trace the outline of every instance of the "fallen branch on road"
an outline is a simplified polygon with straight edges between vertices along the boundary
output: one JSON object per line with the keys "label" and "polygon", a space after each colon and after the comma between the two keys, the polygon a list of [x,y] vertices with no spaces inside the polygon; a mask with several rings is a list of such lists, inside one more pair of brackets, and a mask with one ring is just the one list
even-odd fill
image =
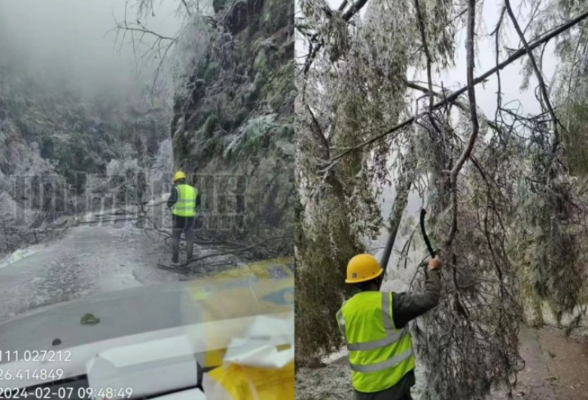
{"label": "fallen branch on road", "polygon": [[[177,266],[179,268],[189,266],[189,265],[204,259],[221,256],[229,255],[251,250],[255,248],[259,247],[270,241],[278,240],[283,239],[289,238],[293,238],[293,236],[289,235],[288,236],[284,236],[269,238],[255,244],[248,246],[223,252],[211,254],[192,259],[184,263]],[[158,266],[169,267],[166,265],[158,264]]]}
{"label": "fallen branch on road", "polygon": [[121,218],[119,219],[103,219],[87,221],[80,221],[76,223],[79,224],[95,224],[105,222],[115,222],[130,221],[134,221],[134,219],[130,218]]}

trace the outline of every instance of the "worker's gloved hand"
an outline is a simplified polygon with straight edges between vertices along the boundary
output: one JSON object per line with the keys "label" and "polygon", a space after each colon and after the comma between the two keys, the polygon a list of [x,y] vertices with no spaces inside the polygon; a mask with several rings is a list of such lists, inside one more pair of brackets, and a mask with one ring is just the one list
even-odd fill
{"label": "worker's gloved hand", "polygon": [[437,270],[441,268],[442,264],[441,260],[436,256],[436,257],[429,260],[429,269],[432,270]]}

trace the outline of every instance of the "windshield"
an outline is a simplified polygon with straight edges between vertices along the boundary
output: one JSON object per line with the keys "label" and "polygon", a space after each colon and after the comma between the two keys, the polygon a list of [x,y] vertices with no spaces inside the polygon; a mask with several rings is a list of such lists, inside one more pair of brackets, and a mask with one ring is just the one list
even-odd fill
{"label": "windshield", "polygon": [[[0,364],[40,361],[34,354],[75,349],[68,373],[45,380],[87,374],[87,363],[102,351],[180,335],[195,338],[205,328],[205,343],[190,341],[195,353],[219,352],[198,359],[199,365],[209,369],[221,365],[227,348],[237,337],[246,335],[255,316],[287,315],[293,321],[294,270],[293,253],[293,100],[292,61],[293,14],[277,2],[247,8],[209,1],[96,0],[20,1],[0,1],[0,260]],[[220,325],[243,320],[234,330],[223,329]],[[286,337],[280,345],[292,345],[293,339]],[[197,335],[188,329],[199,325]]]}

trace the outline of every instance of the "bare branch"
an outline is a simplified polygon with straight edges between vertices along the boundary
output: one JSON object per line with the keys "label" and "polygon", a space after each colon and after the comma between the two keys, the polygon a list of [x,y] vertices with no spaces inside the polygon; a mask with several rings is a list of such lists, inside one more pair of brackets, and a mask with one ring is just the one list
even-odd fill
{"label": "bare branch", "polygon": [[186,2],[186,0],[181,0],[181,1],[185,8],[188,15],[189,16],[191,17],[191,13],[188,6]]}
{"label": "bare branch", "polygon": [[[493,30],[492,35],[495,35],[495,50],[496,54],[495,55],[496,65],[499,65],[500,53],[499,43],[500,37],[500,29],[503,22],[506,9],[507,8],[503,7],[500,14],[499,20],[494,31]],[[498,122],[498,118],[502,104],[501,79],[500,73],[499,69],[496,73],[497,77],[497,86],[498,84],[497,93],[497,108],[495,114],[495,122]]]}
{"label": "bare branch", "polygon": [[279,237],[269,238],[255,244],[245,247],[224,252],[218,253],[209,254],[204,256],[192,259],[183,264],[180,264],[179,267],[184,267],[202,260],[209,258],[238,253],[248,251],[261,246],[270,241],[287,239],[293,236],[281,236]]}
{"label": "bare branch", "polygon": [[536,61],[531,48],[526,40],[522,31],[514,14],[509,0],[505,0],[505,6],[511,20],[528,55],[533,67],[537,79],[538,79],[542,97],[552,119],[552,121],[555,139],[551,149],[554,154],[559,144],[558,121],[556,116],[548,94],[547,89],[542,73],[539,68]]}
{"label": "bare branch", "polygon": [[459,172],[472,151],[479,131],[479,124],[477,114],[477,109],[474,85],[474,77],[473,73],[475,60],[474,43],[474,38],[476,5],[475,0],[470,0],[468,12],[467,35],[466,43],[467,55],[467,88],[471,118],[472,130],[467,147],[465,148],[460,157],[452,169],[450,174],[452,190],[452,225],[447,242],[447,246],[451,246],[457,230],[457,181]]}
{"label": "bare branch", "polygon": [[126,20],[122,22],[116,20],[116,27],[112,29],[118,29],[128,31],[132,31],[151,35],[161,40],[167,40],[173,42],[177,42],[177,38],[161,35],[147,28],[143,24],[135,23],[129,24]]}
{"label": "bare branch", "polygon": [[417,16],[417,20],[421,36],[422,46],[425,54],[426,60],[426,64],[427,78],[429,89],[429,109],[432,110],[434,104],[433,95],[431,64],[432,62],[430,53],[427,42],[427,38],[425,29],[424,20],[419,4],[419,0],[414,0]]}
{"label": "bare branch", "polygon": [[325,136],[320,125],[317,120],[308,103],[306,106],[307,110],[311,116],[312,120],[311,130],[323,149],[323,156],[326,161],[330,156],[330,147],[328,139]]}

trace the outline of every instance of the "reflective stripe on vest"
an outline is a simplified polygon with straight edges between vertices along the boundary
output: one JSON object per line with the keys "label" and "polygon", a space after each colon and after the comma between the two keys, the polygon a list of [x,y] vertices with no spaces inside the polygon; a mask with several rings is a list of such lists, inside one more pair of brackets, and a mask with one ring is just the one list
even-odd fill
{"label": "reflective stripe on vest", "polygon": [[185,217],[194,217],[196,214],[195,206],[196,208],[196,200],[198,193],[197,189],[189,185],[182,184],[176,186],[178,197],[177,201],[174,205],[172,211],[174,215]]}
{"label": "reflective stripe on vest", "polygon": [[393,299],[392,293],[385,293],[373,291],[359,293],[344,303],[337,314],[339,328],[346,338],[353,378],[353,385],[356,390],[367,393],[376,392],[387,389],[397,384],[405,374],[415,368],[416,361],[413,350],[411,337],[408,327],[401,329],[396,329],[393,321],[392,305]]}

